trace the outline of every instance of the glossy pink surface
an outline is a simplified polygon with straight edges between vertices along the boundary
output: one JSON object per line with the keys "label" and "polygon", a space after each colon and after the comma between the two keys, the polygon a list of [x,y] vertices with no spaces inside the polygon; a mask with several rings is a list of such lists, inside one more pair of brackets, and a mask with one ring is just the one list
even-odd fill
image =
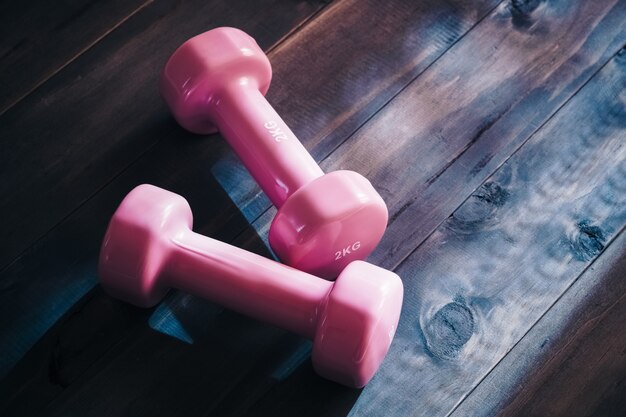
{"label": "glossy pink surface", "polygon": [[362,259],[371,253],[383,235],[386,227],[388,214],[386,205],[380,196],[375,192],[367,179],[354,171],[335,171],[321,177],[301,188],[278,210],[269,232],[269,242],[273,250],[280,255],[282,261],[294,267],[327,279],[333,279],[352,261]]}
{"label": "glossy pink surface", "polygon": [[403,285],[399,277],[394,273],[363,261],[354,261],[347,266],[337,279],[329,296],[323,315],[319,320],[312,355],[313,365],[317,373],[347,386],[362,387],[373,377],[387,353],[397,328],[403,300]]}
{"label": "glossy pink surface", "polygon": [[[381,197],[364,177],[349,171],[339,171],[327,179],[315,161],[264,97],[271,79],[271,67],[268,59],[252,37],[237,29],[224,27],[209,31],[190,39],[176,50],[165,66],[161,79],[161,92],[178,122],[192,132],[204,134],[219,130],[279,211],[280,220],[273,222],[270,231],[270,245],[284,263],[329,279],[335,278],[349,261],[366,258],[382,238],[387,222],[387,208]],[[310,209],[310,214],[301,212]],[[298,202],[292,202],[296,195]]]}
{"label": "glossy pink surface", "polygon": [[238,29],[230,28],[219,28],[204,33],[189,40],[176,50],[165,66],[161,80],[161,92],[178,122],[187,129],[195,133],[208,133],[218,128],[275,206],[280,207],[290,195],[307,183],[323,175],[322,171],[300,142],[264,97],[271,79],[271,66],[266,56],[251,37]]}
{"label": "glossy pink surface", "polygon": [[150,185],[140,185],[129,193],[115,213],[106,232],[100,255],[99,275],[102,285],[111,295],[143,307],[154,306],[172,286],[192,293],[251,316],[274,324],[314,340],[313,361],[316,370],[322,376],[347,385],[361,387],[370,380],[385,356],[395,332],[401,308],[403,290],[401,279],[394,273],[361,261],[355,261],[346,267],[334,284],[279,263],[193,232],[191,211],[184,197]]}

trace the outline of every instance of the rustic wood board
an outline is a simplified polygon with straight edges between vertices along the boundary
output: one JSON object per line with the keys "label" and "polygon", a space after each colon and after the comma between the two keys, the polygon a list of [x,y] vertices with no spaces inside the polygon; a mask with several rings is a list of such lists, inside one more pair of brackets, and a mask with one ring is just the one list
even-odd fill
{"label": "rustic wood board", "polygon": [[[189,330],[197,343],[189,346],[174,338],[161,335],[150,327],[144,311],[136,309],[132,313],[120,303],[114,303],[99,290],[85,295],[96,283],[96,265],[100,242],[107,223],[116,207],[128,191],[128,183],[113,184],[89,201],[60,227],[32,248],[39,254],[28,262],[17,262],[3,274],[4,296],[7,302],[24,303],[18,315],[0,303],[0,315],[3,326],[2,351],[18,357],[53,324],[57,322],[5,379],[0,389],[0,411],[2,415],[38,415],[46,404],[60,393],[81,388],[100,371],[105,375],[111,361],[119,361],[118,366],[125,367],[125,360],[146,362],[143,368],[152,369],[160,362],[179,363],[196,360],[208,376],[215,367],[216,384],[211,387],[220,395],[219,390],[227,390],[247,367],[265,354],[263,346],[277,340],[276,329],[255,325],[253,321],[236,318],[230,313],[214,317],[216,307],[199,299],[176,293],[164,306],[171,305],[177,317],[198,317],[205,325]],[[223,211],[230,212],[236,208],[226,206],[228,198],[215,193],[198,192],[191,201],[195,214],[195,230],[227,241],[230,229],[239,230],[246,222],[240,217],[227,224],[215,223]],[[179,184],[161,184],[179,194],[190,196],[206,187],[221,190],[217,183],[211,183],[209,176],[195,176],[198,172],[181,167],[179,176],[172,176]],[[128,180],[135,183],[148,182],[164,174],[150,166],[142,165],[140,161],[135,172]],[[170,156],[184,158],[194,153],[197,148],[188,142],[187,146],[176,143]],[[202,389],[186,392],[202,401],[211,400],[211,388],[205,384]],[[147,385],[159,384],[160,378],[138,372],[126,378],[131,384],[137,379],[147,378]],[[167,382],[166,391],[180,387],[180,376],[162,380]],[[242,339],[251,326],[254,339],[247,339],[242,347]],[[136,391],[139,398],[146,393],[137,386],[127,392]],[[11,358],[6,356],[1,359],[9,366]],[[201,369],[196,366],[184,365],[183,369]],[[117,377],[107,380],[118,386]],[[184,185],[180,184],[180,178],[188,179]],[[26,277],[32,277],[32,282],[22,281]],[[109,349],[116,349],[109,355],[104,355]],[[71,307],[62,319],[57,319]],[[177,399],[170,398],[173,407]],[[239,352],[238,356],[230,356],[234,352]]]}
{"label": "rustic wood board", "polygon": [[[458,42],[497,5],[500,1],[419,1],[395,0],[383,2],[372,0],[352,0],[337,2],[294,36],[278,47],[272,59],[275,70],[275,78],[289,82],[286,86],[277,85],[268,92],[268,99],[318,161],[324,159],[442,55],[445,51]],[[249,221],[255,221],[271,204],[235,156],[230,155],[213,167],[213,173]],[[435,156],[444,160],[450,156],[443,154]]]}
{"label": "rustic wood board", "polygon": [[515,154],[486,181],[418,248],[397,269],[405,284],[405,297],[400,324],[390,351],[379,372],[365,389],[352,410],[351,415],[447,416],[516,344],[626,225],[626,49],[623,49]]}
{"label": "rustic wood board", "polygon": [[[122,34],[116,42],[100,48],[102,54],[85,58],[72,67],[91,76],[70,89],[60,87],[72,82],[72,77],[60,77],[56,89],[42,91],[32,99],[40,105],[26,103],[0,122],[0,135],[12,138],[0,152],[0,166],[6,166],[6,181],[0,185],[0,194],[7,197],[0,202],[0,213],[9,220],[0,252],[0,267],[7,263],[66,216],[167,133],[163,128],[171,121],[156,91],[156,76],[169,54],[181,40],[216,24],[204,18],[200,9],[190,20],[192,5],[172,13],[163,5],[156,16],[135,19],[146,25],[153,20],[165,20],[159,25],[144,28],[133,20],[127,24],[134,31]],[[484,0],[467,7],[461,0],[444,4],[433,0],[416,5],[408,0],[386,2],[385,10],[390,13],[384,25],[395,25],[394,37],[388,38],[389,27],[379,24],[372,27],[371,16],[376,16],[381,3],[372,0],[355,5],[351,2],[339,2],[294,40],[270,55],[275,70],[274,82],[268,97],[310,149],[330,134],[329,129],[338,128],[337,133],[322,142],[331,150],[373,114],[414,76],[426,67],[477,22],[497,2]],[[216,19],[221,15],[223,24],[241,26],[267,46],[269,36],[263,32],[269,23],[262,12],[257,17],[260,28],[251,23],[254,10],[236,19],[226,15],[230,8],[210,13]],[[244,195],[259,196],[258,188],[249,178],[241,183],[238,177],[231,180]],[[124,54],[133,58],[130,63],[110,53],[138,35],[142,37],[127,46]],[[346,28],[368,27],[367,37],[345,37]],[[184,31],[176,30],[176,36],[161,40],[169,25],[178,28],[184,19]],[[45,176],[28,168],[41,164],[45,167]],[[59,91],[76,99],[59,102]],[[128,108],[126,118],[119,120],[120,108]],[[356,80],[353,71],[368,72]],[[328,76],[310,78],[310,71]],[[93,91],[93,84],[103,84],[102,90]],[[443,24],[436,24],[443,14],[447,16]],[[148,69],[149,77],[139,75],[140,71]],[[151,44],[160,44],[158,51],[152,51]],[[396,65],[402,65],[404,73],[398,73]],[[185,163],[203,163],[200,158]],[[287,21],[290,13],[280,12]],[[74,151],[77,139],[81,149]],[[59,121],[58,112],[66,116]],[[393,48],[383,46],[390,41]],[[402,34],[414,32],[409,38]],[[169,152],[167,145],[161,152]]]}
{"label": "rustic wood board", "polygon": [[25,2],[3,2],[0,6],[0,73],[3,80],[0,86],[0,115],[104,37],[153,0],[119,0],[104,2],[99,2],[92,0],[80,0],[66,1],[62,3],[42,0]]}
{"label": "rustic wood board", "polygon": [[[519,11],[508,2],[503,3],[326,159],[321,164],[325,170],[354,169],[368,177],[386,200],[390,213],[389,225],[381,243],[370,258],[371,262],[393,269],[422,241],[489,175],[597,71],[626,42],[626,2],[609,1],[572,3],[558,0],[547,2],[531,2]],[[276,211],[268,205],[255,208],[255,215],[263,214],[254,221],[255,229],[265,235]],[[248,201],[238,200],[237,205],[247,210]],[[244,242],[248,236],[242,236],[239,242]]]}
{"label": "rustic wood board", "polygon": [[[623,330],[626,286],[626,235],[623,231],[616,239],[587,269],[584,273],[464,400],[452,413],[450,417],[535,416],[618,416],[624,408],[624,388],[623,379],[626,375],[623,351],[626,343]],[[334,389],[316,376],[306,362],[290,378],[274,383],[245,416],[290,416],[294,415],[313,416],[347,416],[361,391]],[[222,415],[243,415],[228,411]]]}
{"label": "rustic wood board", "polygon": [[[30,316],[26,314],[20,320],[33,321],[45,311],[46,315],[40,326],[31,326],[35,331],[45,329],[54,317],[76,302],[94,281],[94,257],[107,220],[124,193],[137,182],[148,181],[157,183],[189,196],[196,213],[202,213],[199,230],[222,237],[219,230],[235,229],[232,223],[220,224],[221,214],[216,207],[225,212],[234,211],[214,193],[201,197],[210,187],[217,187],[206,175],[197,177],[190,183],[190,178],[199,174],[195,171],[205,164],[210,166],[215,156],[223,152],[223,146],[217,147],[212,144],[211,148],[199,152],[200,144],[180,141],[181,137],[170,130],[171,123],[167,128],[159,126],[154,130],[171,139],[151,150],[135,165],[110,187],[92,202],[88,202],[80,214],[72,216],[62,226],[32,248],[30,252],[4,273],[4,280],[11,283],[13,291],[7,294],[14,305],[20,305],[24,313],[29,311],[25,304],[33,306]],[[415,50],[432,48],[429,53],[420,53],[427,61],[419,60],[418,64],[423,68],[448,46],[461,36],[450,28],[434,26],[435,40],[439,39],[434,47],[416,41]],[[428,38],[429,23],[441,15],[441,6],[434,3],[426,4],[434,10],[429,11],[425,4],[419,7],[409,16],[422,19],[420,38]],[[479,4],[469,9],[460,7],[453,19],[467,19],[453,26],[464,26],[468,28],[489,9]],[[402,76],[398,82],[392,67],[378,73],[379,79],[370,79],[369,83],[374,86],[387,77],[393,78],[397,89],[402,88]],[[27,361],[42,364],[37,370],[45,383],[47,378],[46,359],[38,360],[30,356]],[[300,49],[302,43],[292,42],[290,48],[280,48],[272,56],[280,57],[284,53]],[[342,77],[348,81],[351,75],[339,73],[339,80],[334,80],[331,75],[336,72],[335,66],[330,65],[324,70],[329,72],[328,80],[339,83]],[[180,169],[175,161],[195,159],[194,169]],[[51,315],[47,303],[35,295],[41,294],[60,308]],[[41,280],[42,271],[54,274],[55,280]],[[374,50],[383,55],[376,59],[385,63],[384,55],[388,51],[379,48]],[[393,15],[406,25],[406,19],[401,12]],[[320,31],[307,34],[309,41],[315,40]],[[61,247],[58,242],[77,242],[69,247]],[[347,112],[352,104],[344,101],[342,111]],[[361,15],[361,25],[368,25],[367,15]],[[65,267],[69,264],[82,266],[80,271]],[[441,36],[449,32],[446,43],[441,43]],[[317,102],[318,110],[323,110],[325,102]],[[287,62],[293,64],[300,55],[292,53],[295,57]],[[334,23],[338,19],[336,12],[330,14]],[[93,353],[96,360],[101,352],[96,348]],[[407,6],[397,2],[402,11],[407,11]],[[287,77],[285,85],[298,87],[297,81],[292,86]],[[280,87],[280,74],[275,74],[275,79]],[[238,230],[242,230],[244,223],[239,219]],[[360,43],[361,50],[366,50],[367,43]],[[17,322],[12,328],[19,332],[20,326]],[[94,320],[102,320],[102,314],[94,316]],[[294,71],[284,70],[285,78]],[[375,2],[370,2],[367,7],[376,8]],[[379,108],[371,105],[370,112],[374,112]],[[58,294],[58,288],[64,288],[64,294]],[[33,391],[41,389],[35,382]],[[370,114],[364,114],[361,118],[369,118]],[[36,349],[40,355],[46,350]],[[207,226],[206,217],[212,217]],[[317,19],[324,22],[323,15]],[[326,22],[326,27],[334,26]],[[23,287],[16,282],[24,282]],[[111,337],[119,337],[118,332]],[[353,86],[357,90],[360,84]],[[108,340],[108,345],[115,343]],[[325,44],[333,44],[327,40]]]}
{"label": "rustic wood board", "polygon": [[[39,322],[39,315],[46,313],[40,326],[31,326],[32,332],[44,330],[85,292],[94,281],[94,274],[79,274],[66,268],[67,264],[84,264],[88,255],[92,266],[98,242],[113,208],[124,194],[139,182],[151,182],[181,192],[191,200],[196,213],[211,214],[210,226],[205,226],[204,231],[225,238],[220,229],[238,234],[246,225],[236,216],[237,212],[227,201],[227,196],[221,196],[205,167],[211,166],[224,152],[224,145],[221,140],[212,142],[190,141],[187,134],[175,126],[164,110],[153,117],[142,118],[119,128],[111,119],[116,117],[117,111],[90,120],[84,129],[92,131],[102,124],[108,125],[123,137],[117,146],[126,153],[132,153],[128,146],[146,146],[160,136],[160,142],[144,154],[140,161],[116,178],[113,187],[103,190],[109,197],[89,206],[93,212],[87,217],[78,216],[84,224],[78,227],[75,222],[70,222],[51,238],[34,247],[3,274],[5,281],[11,283],[13,291],[6,294],[6,312],[19,305],[23,321]],[[333,44],[337,36],[330,30],[324,43],[320,41],[320,34],[337,25],[338,4],[332,11],[317,18],[313,27],[320,23],[323,29],[296,35],[306,37],[296,42],[290,40],[276,49],[270,56],[278,59],[274,91],[286,98],[290,91],[302,85],[299,73],[302,69],[300,60],[309,53],[301,47],[311,42],[319,51]],[[35,205],[18,213],[12,206],[14,216],[29,210],[53,212],[60,205],[71,205],[76,196],[67,196],[59,187],[76,194],[97,192],[97,180],[100,176],[85,178],[79,167],[53,167],[56,173],[47,178],[31,176],[34,188],[49,187],[49,183],[62,174],[64,183],[56,186],[54,199],[41,206]],[[417,71],[426,66],[442,52],[444,46],[439,39],[445,34],[449,46],[462,34],[447,33],[452,29],[429,24],[441,15],[441,6],[426,3],[416,9],[410,17],[421,18],[417,39],[433,39],[434,47],[415,41],[413,48],[415,54],[423,57],[416,61]],[[376,80],[371,74],[365,87],[390,84],[399,90],[411,72],[399,78],[392,67],[381,67]],[[460,7],[451,19],[466,19],[452,26],[469,27],[489,9],[483,5],[468,9]],[[350,83],[351,73],[339,73],[333,61],[319,60],[319,72],[329,73],[324,79],[335,84]],[[117,151],[95,156],[94,169],[112,176],[111,167],[121,168]],[[336,103],[333,95],[309,104],[306,121],[315,121],[317,113],[325,112],[325,103]],[[376,55],[368,61],[385,63],[393,58],[396,52],[392,49],[375,48]],[[399,11],[392,15],[398,20],[399,27],[410,22],[403,13],[407,10],[406,2],[395,2]],[[361,119],[367,119],[380,107],[371,95],[373,103],[359,114]],[[361,13],[354,23],[356,27],[367,26],[371,23],[367,13]],[[339,113],[349,112],[353,103],[343,101],[333,107]],[[30,236],[18,227],[22,224],[18,222],[10,226],[25,243]],[[155,100],[155,86],[142,84],[149,91],[139,100]],[[13,331],[20,333],[20,324],[17,320],[5,334],[5,340],[12,340],[8,335]],[[71,249],[60,247],[58,242],[79,241],[80,250],[72,245]],[[245,184],[235,182],[233,188],[255,187],[249,179]],[[379,7],[375,1],[363,5],[369,7],[370,16]],[[41,271],[54,274],[59,277],[54,281],[44,278]],[[53,302],[57,310],[49,315],[46,306]],[[29,178],[18,178],[16,174],[14,184],[29,182]],[[381,92],[383,101],[394,91],[388,89]],[[338,44],[341,49],[350,49],[353,45],[349,42]],[[359,43],[359,51],[367,51],[368,42]],[[54,288],[65,288],[66,296],[62,298]],[[120,76],[120,83],[135,83],[131,79]],[[87,148],[76,154],[76,158],[96,145],[90,143]],[[352,86],[354,95],[363,86],[359,83]],[[394,38],[398,48],[404,44],[404,39]],[[75,235],[76,230],[89,230],[90,232],[79,236]],[[380,27],[372,39],[380,36],[385,27]],[[35,197],[20,189],[29,200]],[[280,58],[283,54],[290,58],[281,63]],[[33,112],[24,109],[25,114],[32,118]],[[213,204],[208,210],[203,208],[212,200]],[[51,215],[42,220],[48,222],[55,216]],[[42,226],[29,223],[33,230]],[[413,58],[407,54],[405,65]],[[342,8],[344,16],[351,9]],[[198,21],[197,26],[205,25],[205,21]],[[345,66],[354,58],[349,56]],[[190,184],[198,185],[195,191]],[[340,54],[337,48],[333,56]],[[17,164],[20,155],[14,157]],[[92,68],[98,65],[87,63]],[[335,140],[344,140],[340,135]],[[69,131],[70,137],[77,135]],[[185,161],[183,169],[180,161]],[[338,87],[327,91],[334,92]],[[38,259],[34,265],[32,259]],[[67,106],[77,105],[73,102]]]}
{"label": "rustic wood board", "polygon": [[[180,179],[182,191],[195,183],[202,201],[225,202],[212,208],[213,212],[225,210],[230,213],[228,201],[213,180],[181,168],[182,161],[193,159],[196,153],[189,148],[193,143],[174,140],[177,129],[158,97],[157,76],[168,55],[186,38],[208,27],[226,25],[242,26],[256,37],[267,48],[320,9],[324,3],[259,2],[242,14],[232,7],[243,8],[245,2],[226,5],[220,0],[181,8],[168,2],[154,2],[18,105],[0,117],[0,137],[10,139],[0,142],[0,158],[3,163],[0,209],[5,240],[1,243],[0,259],[7,262],[26,246],[30,248],[26,257],[2,272],[0,299],[13,301],[0,306],[0,345],[6,353],[0,357],[0,376],[26,351],[48,327],[95,284],[94,256],[111,214],[123,195],[139,182],[173,178]],[[135,177],[131,174],[99,204],[92,220],[71,231],[49,247],[32,246],[33,242],[66,215],[75,210],[122,170],[161,139],[166,142],[159,155],[148,164],[136,164]],[[203,154],[223,152],[226,146],[206,148]],[[186,28],[172,32],[169,28],[179,26],[187,22]],[[198,155],[196,168],[211,159],[200,160]],[[89,261],[84,257],[86,248],[91,249]],[[279,11],[281,18],[271,17]],[[275,23],[269,28],[264,26],[269,22]],[[61,268],[56,270],[48,261]],[[161,177],[150,177],[157,172]]]}
{"label": "rustic wood board", "polygon": [[329,154],[409,83],[427,68],[485,17],[501,1],[497,0],[483,0],[468,2],[457,0],[438,1],[432,0],[413,1],[407,0],[391,0],[383,2],[374,0],[348,0],[335,2],[313,21],[278,47],[271,58],[277,80],[288,80],[290,88],[278,87],[269,91],[268,99],[318,161]]}
{"label": "rustic wood board", "polygon": [[155,0],[129,19],[34,92],[0,117],[0,163],[2,179],[0,186],[0,215],[4,220],[3,240],[0,244],[0,269],[6,265],[93,195],[164,137],[172,123],[158,92],[158,76],[168,57],[186,39],[201,32],[219,26],[237,26],[253,35],[262,47],[267,49],[323,7],[324,1],[263,0],[251,3],[243,0],[223,1],[219,0],[186,2],[184,6],[174,0]]}
{"label": "rustic wood board", "polygon": [[[13,160],[47,164],[51,153],[58,163],[49,165],[50,179],[23,169],[6,188],[13,191],[26,186],[51,197],[32,206],[17,198],[32,233],[16,237],[29,250],[0,275],[1,320],[16,319],[15,323],[0,325],[12,337],[11,346],[24,351],[64,312],[73,306],[36,345],[0,385],[0,415],[134,414],[269,415],[345,415],[360,393],[317,378],[307,361],[307,342],[183,294],[174,294],[156,311],[141,311],[110,299],[97,288],[84,295],[95,282],[95,258],[106,222],[124,194],[136,183],[153,182],[187,196],[195,212],[197,231],[231,241],[247,224],[230,197],[248,219],[260,217],[254,225],[262,231],[267,227],[267,204],[220,139],[192,140],[170,120],[148,80],[140,79],[138,88],[121,78],[123,56],[164,35],[160,31],[192,12],[169,8],[171,2],[158,2],[159,6],[147,7],[44,85],[7,114],[0,121],[14,120],[8,131],[47,122],[70,111],[68,118],[56,125],[58,135],[94,132],[100,125],[119,136],[107,151],[93,145],[108,138],[98,131],[91,143],[74,152],[65,149],[74,139],[52,144],[41,143],[40,155],[24,144]],[[377,251],[373,258],[394,267],[412,253],[399,271],[419,271],[425,255],[431,275],[449,265],[435,262],[432,242],[447,226],[436,227],[567,100],[624,44],[624,2],[599,1],[577,6],[560,1],[504,2],[483,20],[496,1],[463,6],[463,2],[358,2],[335,2],[276,47],[270,55],[276,71],[269,98],[325,168],[350,167],[369,174],[391,204],[395,230],[392,244],[403,243],[387,259],[388,249]],[[450,234],[469,245],[442,251],[477,251],[504,226],[489,219],[489,189],[481,188],[454,213],[471,226]],[[70,126],[81,115],[100,108],[80,76],[85,71],[104,84],[98,91],[117,86],[128,100],[138,97],[132,111],[136,117],[144,105],[152,115],[118,123],[113,94],[107,96],[106,113],[82,121],[78,129]],[[592,258],[560,270],[561,264],[548,266],[559,270],[559,281],[547,288],[544,302],[565,289]],[[576,242],[586,250],[608,245],[614,230],[604,230],[603,240],[588,239],[596,224],[578,224],[582,238]],[[115,57],[122,62],[109,62],[114,75],[99,74],[97,61],[110,59],[110,53],[134,36],[144,39]],[[379,416],[383,408],[368,407],[375,395],[389,396],[380,384],[364,391],[357,410]],[[194,343],[188,345],[150,329],[165,331],[181,320]],[[268,254],[250,228],[240,238],[246,248]],[[265,23],[247,30],[276,44],[279,38]],[[304,23],[321,3],[292,5]],[[205,29],[206,21],[197,15],[185,30],[196,33]],[[523,317],[528,327],[549,304],[540,305]],[[523,211],[522,197],[515,194],[496,215],[514,205]],[[263,13],[225,17],[248,24]],[[436,105],[427,112],[432,118],[421,119],[423,102]],[[8,230],[20,231],[20,222],[6,221]],[[618,191],[624,189],[621,176],[611,177]],[[452,73],[469,79],[446,84]],[[71,100],[57,98],[68,87],[73,94]],[[498,64],[503,60],[512,65],[500,75]],[[61,194],[48,189],[61,178]],[[424,245],[412,252],[434,229],[438,229]],[[525,247],[533,252],[551,236],[543,236],[536,247]],[[413,273],[408,287],[419,293]],[[399,138],[399,148],[390,147],[389,138]],[[430,133],[445,139],[439,148]],[[622,117],[618,105],[609,120]],[[383,11],[380,26],[372,11]],[[425,162],[427,174],[418,169],[416,162]],[[398,125],[383,135],[391,119]],[[370,154],[358,143],[369,140]],[[478,229],[475,243],[466,236]],[[351,37],[351,26],[364,32]],[[362,73],[351,69],[361,66],[371,69]],[[600,213],[605,227],[610,214]],[[434,206],[414,208],[426,201]],[[421,406],[422,397],[410,398]],[[148,73],[153,79],[160,67]],[[41,107],[47,99],[55,105]]]}
{"label": "rustic wood board", "polygon": [[619,416],[626,408],[626,356],[626,336],[624,329],[626,314],[626,234],[622,232],[606,250],[488,375],[451,415],[453,417],[478,416]]}

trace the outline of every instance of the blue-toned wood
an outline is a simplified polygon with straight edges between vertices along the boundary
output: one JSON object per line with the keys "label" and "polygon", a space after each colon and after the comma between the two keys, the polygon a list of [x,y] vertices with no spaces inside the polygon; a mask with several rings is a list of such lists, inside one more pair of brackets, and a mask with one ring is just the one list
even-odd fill
{"label": "blue-toned wood", "polygon": [[591,264],[569,289],[487,376],[453,413],[451,417],[504,415],[509,416],[540,416],[551,415],[574,416],[581,415],[620,416],[626,408],[626,357],[623,353],[626,348],[626,335],[624,331],[626,308],[626,233],[622,232],[597,260]]}
{"label": "blue-toned wood", "polygon": [[[117,3],[81,8],[78,0],[60,6],[35,36],[60,48],[38,58],[25,47],[18,55],[43,63],[40,71],[24,72],[35,84],[47,80],[0,116],[0,224],[4,237],[0,254],[0,367],[9,373],[0,379],[0,416],[58,415],[323,416],[606,415],[623,405],[623,284],[607,296],[608,287],[623,278],[623,229],[626,222],[625,87],[626,1],[505,0],[461,1],[363,0],[311,1],[151,1],[137,11],[120,12]],[[308,341],[176,291],[155,309],[142,310],[112,299],[95,284],[98,249],[108,220],[125,194],[138,183],[150,182],[184,195],[193,207],[195,230],[269,256],[263,240],[274,212],[220,136],[196,137],[177,127],[158,96],[156,78],[166,58],[184,38],[219,25],[239,26],[256,37],[269,52],[275,75],[268,97],[325,169],[351,168],[367,175],[388,201],[391,215],[389,231],[371,261],[396,269],[405,281],[406,297],[399,333],[378,376],[361,392],[319,378],[310,366]],[[70,27],[81,32],[105,7],[112,7],[84,38],[68,39],[48,29],[69,15]],[[42,7],[23,28],[13,24],[5,43],[16,45],[46,12]],[[93,45],[72,59],[76,45]]]}
{"label": "blue-toned wood", "polygon": [[[159,96],[157,78],[168,56],[188,36],[214,26],[231,25],[247,28],[266,49],[325,5],[320,2],[299,2],[280,1],[225,3],[220,1],[188,3],[184,8],[175,2],[164,0],[153,2],[131,17],[121,26],[40,88],[0,117],[0,164],[3,170],[0,185],[0,215],[4,239],[0,245],[1,282],[0,307],[0,375],[4,375],[48,328],[95,285],[98,248],[109,218],[123,196],[139,182],[151,181],[166,186],[168,181],[179,180],[179,192],[197,186],[199,200],[212,205],[205,213],[214,215],[214,224],[222,225],[217,215],[225,211],[225,217],[238,217],[227,197],[215,183],[208,171],[192,172],[205,166],[227,149],[224,145],[214,146],[181,138],[182,130],[174,124]],[[125,180],[107,188],[108,198],[100,199],[90,215],[62,231],[63,237],[51,245],[38,241],[57,223],[81,206],[146,153],[153,156],[149,163],[139,162]],[[210,156],[208,160],[197,153],[198,146]],[[191,195],[190,201],[202,210],[198,200]],[[191,170],[188,160],[197,162]],[[190,176],[183,179],[185,168]],[[232,227],[238,232],[245,226]],[[162,144],[151,152],[155,143]]]}
{"label": "blue-toned wood", "polygon": [[3,239],[0,243],[0,271],[40,238],[160,141],[175,136],[171,132],[177,130],[158,92],[158,77],[167,59],[185,39],[218,26],[238,26],[253,35],[266,50],[282,39],[287,33],[320,10],[326,4],[322,1],[261,0],[253,2],[238,0],[226,2],[219,0],[180,3],[173,0],[154,0],[132,16],[31,94],[0,116],[0,166],[2,170],[0,185],[0,216],[4,221]]}
{"label": "blue-toned wood", "polygon": [[626,107],[623,100],[626,87],[626,52],[624,48],[519,150],[474,192],[396,270],[405,282],[405,300],[399,327],[390,352],[377,376],[364,390],[350,415],[448,415],[507,354],[626,226]]}

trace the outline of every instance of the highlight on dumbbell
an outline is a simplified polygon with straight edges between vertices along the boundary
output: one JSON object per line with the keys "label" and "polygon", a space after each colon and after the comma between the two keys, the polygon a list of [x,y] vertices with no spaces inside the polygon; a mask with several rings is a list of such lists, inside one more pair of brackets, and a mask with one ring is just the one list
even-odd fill
{"label": "highlight on dumbbell", "polygon": [[205,134],[219,130],[278,210],[269,230],[269,244],[282,262],[327,279],[334,279],[351,261],[365,259],[378,244],[386,228],[388,217],[387,208],[383,200],[365,177],[353,171],[336,171],[326,175],[265,98],[271,80],[272,72],[270,62],[253,38],[238,29],[223,27],[208,31],[188,40],[174,52],[164,68],[161,79],[161,93],[179,124],[191,132]]}
{"label": "highlight on dumbbell", "polygon": [[161,300],[170,288],[176,288],[199,296],[255,318],[271,323],[313,340],[312,361],[316,372],[329,379],[352,387],[362,387],[371,379],[388,351],[398,323],[403,297],[403,287],[400,278],[392,272],[362,261],[354,261],[347,265],[334,283],[230,245],[192,232],[192,212],[184,197],[146,183],[137,187],[126,196],[110,221],[101,249],[98,269],[100,281],[107,292],[118,298],[142,307],[153,306]]}

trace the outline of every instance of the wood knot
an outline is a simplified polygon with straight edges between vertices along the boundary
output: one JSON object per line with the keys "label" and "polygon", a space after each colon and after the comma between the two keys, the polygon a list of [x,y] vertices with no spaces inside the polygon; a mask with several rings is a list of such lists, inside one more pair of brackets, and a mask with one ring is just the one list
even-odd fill
{"label": "wood knot", "polygon": [[480,187],[472,196],[478,199],[483,201],[488,204],[498,207],[502,207],[505,203],[509,196],[509,192],[496,183],[494,182],[489,182]]}
{"label": "wood knot", "polygon": [[490,182],[484,184],[471,195],[452,215],[445,226],[460,233],[471,233],[480,229],[484,229],[494,220],[497,210],[503,206],[508,200],[510,195],[509,191],[494,182]]}
{"label": "wood knot", "polygon": [[456,358],[463,347],[471,337],[474,332],[474,318],[470,309],[465,305],[455,301],[447,304],[437,311],[425,326],[423,332],[427,350],[434,356],[443,359],[452,359]]}
{"label": "wood knot", "polygon": [[606,240],[605,233],[600,227],[593,225],[592,226],[588,220],[582,220],[577,224],[577,228],[573,236],[570,237],[570,248],[574,258],[580,261],[588,261],[594,258],[604,249]]}
{"label": "wood knot", "polygon": [[512,22],[515,27],[525,29],[531,27],[535,20],[532,15],[540,5],[547,0],[510,0],[507,8],[511,14]]}

